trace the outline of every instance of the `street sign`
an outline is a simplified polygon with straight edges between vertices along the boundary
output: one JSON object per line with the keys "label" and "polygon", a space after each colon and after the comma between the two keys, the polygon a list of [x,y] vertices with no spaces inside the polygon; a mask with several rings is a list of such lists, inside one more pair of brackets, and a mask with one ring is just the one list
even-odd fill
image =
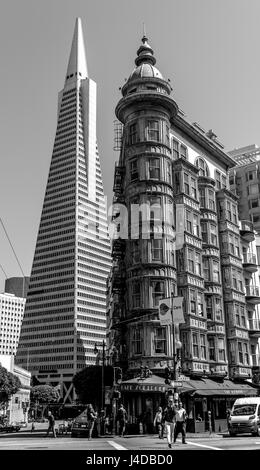
{"label": "street sign", "polygon": [[190,381],[190,377],[182,375],[179,375],[178,377],[178,381],[179,380],[183,382],[186,381],[184,382]]}
{"label": "street sign", "polygon": [[171,381],[170,386],[171,384],[171,387],[175,388],[180,387],[184,386],[183,385],[182,381]]}

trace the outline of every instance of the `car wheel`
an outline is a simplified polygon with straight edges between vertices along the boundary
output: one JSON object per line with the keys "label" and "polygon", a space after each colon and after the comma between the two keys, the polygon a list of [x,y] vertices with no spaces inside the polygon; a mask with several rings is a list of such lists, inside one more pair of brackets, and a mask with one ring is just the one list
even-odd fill
{"label": "car wheel", "polygon": [[236,435],[237,434],[232,431],[229,431],[229,436],[231,437],[235,437]]}

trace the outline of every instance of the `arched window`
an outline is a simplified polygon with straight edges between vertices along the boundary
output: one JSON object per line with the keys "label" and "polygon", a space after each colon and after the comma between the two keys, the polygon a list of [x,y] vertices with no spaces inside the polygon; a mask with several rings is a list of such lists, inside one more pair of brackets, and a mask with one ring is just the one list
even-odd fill
{"label": "arched window", "polygon": [[195,162],[196,167],[199,168],[199,176],[209,176],[209,169],[207,164],[203,158],[199,157],[198,157]]}

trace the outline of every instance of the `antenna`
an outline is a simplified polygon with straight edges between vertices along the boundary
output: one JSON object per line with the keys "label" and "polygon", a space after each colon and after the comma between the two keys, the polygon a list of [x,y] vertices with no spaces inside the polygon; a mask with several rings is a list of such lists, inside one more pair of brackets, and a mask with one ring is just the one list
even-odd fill
{"label": "antenna", "polygon": [[146,31],[145,24],[143,21],[143,36],[146,36]]}

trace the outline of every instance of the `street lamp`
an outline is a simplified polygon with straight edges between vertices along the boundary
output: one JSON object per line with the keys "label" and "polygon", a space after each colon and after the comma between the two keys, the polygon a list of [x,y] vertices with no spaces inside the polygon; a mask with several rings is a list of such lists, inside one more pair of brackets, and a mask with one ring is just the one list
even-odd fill
{"label": "street lamp", "polygon": [[[101,388],[102,386],[101,393],[101,408],[103,411],[104,407],[104,374],[105,356],[105,342],[103,339],[102,346],[102,373]],[[94,353],[94,354],[98,354],[99,351],[97,347],[97,345],[95,342]]]}

